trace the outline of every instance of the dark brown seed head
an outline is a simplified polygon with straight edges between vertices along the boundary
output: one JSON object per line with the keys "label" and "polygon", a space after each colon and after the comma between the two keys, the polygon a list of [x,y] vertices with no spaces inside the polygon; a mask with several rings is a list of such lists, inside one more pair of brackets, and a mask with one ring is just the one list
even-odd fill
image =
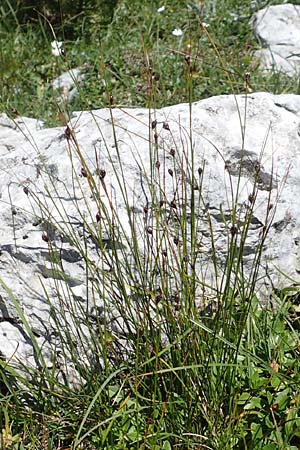
{"label": "dark brown seed head", "polygon": [[71,137],[71,130],[69,126],[67,124],[67,128],[66,126],[64,133],[67,140],[69,140]]}
{"label": "dark brown seed head", "polygon": [[179,243],[179,238],[176,236],[174,236],[173,241],[175,245],[178,245]]}
{"label": "dark brown seed head", "polygon": [[167,257],[167,251],[165,248],[163,251],[162,249],[162,253],[163,257]]}
{"label": "dark brown seed head", "polygon": [[48,233],[43,233],[42,236],[42,240],[46,242],[49,242],[49,238],[47,234]]}
{"label": "dark brown seed head", "polygon": [[87,171],[83,166],[81,169],[81,175],[86,178],[88,177],[88,175]]}
{"label": "dark brown seed head", "polygon": [[172,296],[172,300],[176,303],[180,302],[179,301],[179,296],[177,292],[175,292]]}
{"label": "dark brown seed head", "polygon": [[154,129],[156,128],[157,124],[157,120],[153,120],[151,124],[151,128]]}
{"label": "dark brown seed head", "polygon": [[170,151],[170,154],[173,158],[175,155],[175,149],[172,148]]}
{"label": "dark brown seed head", "polygon": [[170,131],[170,128],[168,123],[166,122],[163,123],[163,128],[168,131]]}
{"label": "dark brown seed head", "polygon": [[104,179],[106,175],[106,171],[102,169],[99,171],[99,175],[101,181],[102,180]]}
{"label": "dark brown seed head", "polygon": [[231,236],[233,237],[237,234],[238,230],[236,226],[233,225],[230,229]]}
{"label": "dark brown seed head", "polygon": [[101,219],[101,215],[99,211],[96,213],[96,218],[97,224]]}
{"label": "dark brown seed head", "polygon": [[161,294],[157,294],[155,299],[157,304],[158,303],[162,300],[162,295]]}
{"label": "dark brown seed head", "polygon": [[26,185],[23,189],[24,192],[27,196],[29,193],[29,189]]}
{"label": "dark brown seed head", "polygon": [[149,210],[147,206],[146,205],[143,209],[144,213],[147,214],[148,214],[148,212]]}
{"label": "dark brown seed head", "polygon": [[259,162],[260,161],[256,161],[254,165],[254,168],[257,173],[261,170],[261,166]]}
{"label": "dark brown seed head", "polygon": [[185,62],[188,64],[186,65],[190,65],[191,61],[191,59],[190,55],[186,54],[185,57]]}
{"label": "dark brown seed head", "polygon": [[17,116],[19,116],[20,115],[17,109],[16,108],[12,108],[11,110],[11,114],[16,117]]}
{"label": "dark brown seed head", "polygon": [[150,235],[154,234],[153,233],[153,231],[151,227],[147,227],[146,230],[146,232]]}
{"label": "dark brown seed head", "polygon": [[157,290],[156,297],[156,302],[160,302],[162,299],[162,290],[160,286]]}
{"label": "dark brown seed head", "polygon": [[112,95],[113,94],[110,94],[109,99],[109,104],[112,105],[113,105],[114,101],[114,99]]}
{"label": "dark brown seed head", "polygon": [[248,199],[251,204],[254,203],[255,198],[253,194],[250,194],[248,197]]}
{"label": "dark brown seed head", "polygon": [[158,161],[157,160],[155,165],[158,170],[160,169],[160,162]]}
{"label": "dark brown seed head", "polygon": [[251,76],[250,72],[246,72],[244,76],[244,79],[247,84],[249,83]]}

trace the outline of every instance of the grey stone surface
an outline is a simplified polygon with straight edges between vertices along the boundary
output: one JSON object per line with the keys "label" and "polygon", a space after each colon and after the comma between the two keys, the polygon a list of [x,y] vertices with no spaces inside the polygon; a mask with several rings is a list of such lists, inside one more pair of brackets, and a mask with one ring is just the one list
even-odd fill
{"label": "grey stone surface", "polygon": [[261,66],[267,70],[272,70],[285,73],[289,76],[300,76],[300,6],[293,4],[284,4],[282,5],[269,6],[257,12],[253,17],[251,23],[256,36],[261,44],[262,48],[256,52],[256,56],[261,62]]}
{"label": "grey stone surface", "polygon": [[[113,291],[118,288],[114,277],[115,251],[134,266],[131,233],[133,222],[137,233],[137,242],[142,256],[165,246],[174,259],[180,250],[175,240],[178,234],[178,214],[185,207],[189,226],[191,192],[195,195],[199,252],[196,264],[197,278],[222,289],[222,275],[225,267],[228,245],[233,232],[240,238],[243,222],[251,205],[256,185],[257,195],[244,251],[244,275],[249,277],[265,227],[269,229],[263,248],[256,294],[263,299],[274,287],[279,288],[291,283],[282,273],[298,281],[300,272],[300,96],[257,93],[249,95],[213,97],[193,104],[191,134],[189,106],[182,104],[151,112],[145,109],[113,109],[111,114],[108,109],[74,113],[69,128],[44,129],[39,121],[22,117],[13,121],[3,114],[0,118],[0,278],[0,350],[9,361],[24,361],[31,367],[37,364],[30,335],[20,320],[20,311],[29,323],[49,368],[60,351],[54,311],[63,313],[62,324],[73,336],[79,355],[82,343],[78,335],[78,324],[88,340],[89,332],[84,322],[89,319],[91,325],[104,321],[104,310],[110,310],[112,332],[122,336],[124,318],[114,310]],[[212,257],[211,227],[219,274],[215,278]],[[155,223],[156,211],[160,204],[164,208],[166,221]],[[232,223],[233,201],[237,197],[237,222]],[[200,308],[204,292],[200,283],[196,300]],[[122,267],[118,267],[116,276],[128,279]],[[89,256],[91,271],[87,274],[84,254]],[[115,237],[106,225],[113,220]],[[100,246],[105,246],[105,260],[101,259]],[[160,284],[160,273],[154,273],[155,280]],[[128,201],[123,197],[126,186]],[[192,174],[192,152],[195,170]],[[4,289],[4,282],[11,292]]]}

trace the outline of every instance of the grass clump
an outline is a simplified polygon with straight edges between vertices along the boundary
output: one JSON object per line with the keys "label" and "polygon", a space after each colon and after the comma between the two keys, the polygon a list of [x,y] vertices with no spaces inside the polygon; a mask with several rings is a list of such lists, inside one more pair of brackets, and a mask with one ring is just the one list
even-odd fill
{"label": "grass clump", "polygon": [[[257,196],[259,180],[254,180],[254,187],[238,233],[238,192],[232,192],[231,218],[223,218],[227,233],[225,265],[220,260],[214,245],[214,229],[204,200],[203,187],[207,168],[195,166],[192,128],[186,130],[187,144],[180,146],[168,123],[157,120],[155,109],[163,105],[188,101],[192,120],[192,101],[213,94],[247,91],[262,82],[264,76],[254,73],[252,87],[245,75],[251,64],[250,48],[253,42],[247,26],[252,11],[248,2],[224,1],[193,4],[188,8],[180,2],[167,2],[165,11],[158,13],[159,4],[123,1],[117,4],[110,26],[100,31],[101,46],[90,46],[95,34],[66,43],[66,56],[46,63],[44,80],[38,70],[22,79],[19,69],[7,56],[13,45],[7,41],[2,51],[8,64],[2,74],[2,104],[36,116],[42,112],[46,120],[56,122],[58,114],[70,115],[72,107],[88,108],[108,105],[116,154],[114,160],[107,147],[107,157],[127,214],[128,227],[119,215],[106,182],[108,175],[98,159],[93,173],[70,123],[65,130],[74,191],[85,194],[87,215],[80,214],[83,232],[79,235],[66,218],[57,184],[47,168],[43,168],[50,181],[49,201],[42,204],[33,191],[27,192],[37,204],[51,266],[46,275],[53,279],[56,302],[47,291],[46,282],[42,284],[57,338],[52,344],[53,364],[49,367],[12,290],[2,282],[34,347],[37,368],[23,366],[20,372],[11,361],[0,360],[1,385],[0,444],[3,449],[171,449],[175,448],[293,450],[299,447],[299,330],[297,306],[298,286],[272,293],[263,307],[257,295],[257,275],[262,250],[274,210],[269,207],[249,277],[244,274],[243,253]],[[114,124],[114,115],[123,104],[148,106],[149,166],[137,156],[143,187],[143,203],[132,205],[119,149],[118,129]],[[55,104],[49,84],[54,72],[82,63],[86,54],[89,68],[85,89],[72,106]],[[84,266],[86,277],[86,298],[84,304],[75,300],[71,287],[77,281],[66,272],[54,237],[56,231],[70,242]],[[29,58],[29,43],[36,45],[37,68],[49,49],[49,34],[43,27],[42,37],[31,25],[24,28],[18,21],[15,35],[19,58]],[[210,286],[198,267],[206,263],[196,231],[204,219],[211,242]],[[158,127],[169,133],[173,146],[163,159]],[[20,98],[17,91],[32,93],[38,85],[41,91],[38,103]],[[164,180],[165,158],[172,162],[167,172],[173,184],[171,197]],[[283,89],[288,80],[278,77],[271,89]],[[133,208],[142,208],[141,221],[135,219]],[[182,37],[172,35],[174,28],[183,30]],[[123,52],[118,44],[122,30]],[[82,166],[79,177],[76,164],[78,160]],[[98,260],[90,249],[96,247]],[[242,56],[237,63],[236,51]],[[12,90],[11,76],[15,76]]]}

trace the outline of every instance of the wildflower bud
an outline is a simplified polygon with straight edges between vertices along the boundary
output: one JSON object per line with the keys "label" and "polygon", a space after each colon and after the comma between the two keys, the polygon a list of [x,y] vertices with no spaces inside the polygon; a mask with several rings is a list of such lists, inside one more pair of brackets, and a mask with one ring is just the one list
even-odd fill
{"label": "wildflower bud", "polygon": [[81,175],[85,178],[89,177],[88,176],[88,174],[86,169],[82,167],[81,170]]}
{"label": "wildflower bud", "polygon": [[274,359],[271,364],[270,365],[270,366],[272,370],[272,371],[277,372],[278,372],[279,368],[279,365]]}
{"label": "wildflower bud", "polygon": [[155,165],[158,171],[160,168],[160,162],[158,161],[157,160]]}
{"label": "wildflower bud", "polygon": [[163,128],[168,131],[170,131],[170,128],[168,123],[166,122],[163,123]]}
{"label": "wildflower bud", "polygon": [[151,126],[152,130],[156,128],[157,124],[157,120],[153,120],[155,121],[152,121]]}
{"label": "wildflower bud", "polygon": [[171,177],[173,177],[173,170],[172,169],[168,169],[168,172]]}
{"label": "wildflower bud", "polygon": [[175,155],[175,149],[172,148],[170,151],[170,154],[173,158]]}
{"label": "wildflower bud", "polygon": [[42,236],[42,240],[46,242],[49,242],[49,238],[47,234],[48,233],[43,233]]}

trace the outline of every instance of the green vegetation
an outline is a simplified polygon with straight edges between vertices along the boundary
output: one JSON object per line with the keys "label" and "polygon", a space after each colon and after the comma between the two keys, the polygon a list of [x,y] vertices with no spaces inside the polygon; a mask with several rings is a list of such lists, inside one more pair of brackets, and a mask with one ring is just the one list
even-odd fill
{"label": "green vegetation", "polygon": [[[209,297],[203,289],[202,305],[196,299],[196,290],[204,285],[195,272],[195,263],[198,256],[195,209],[203,208],[201,189],[205,169],[197,171],[191,159],[186,163],[191,176],[197,172],[197,189],[189,201],[183,179],[177,179],[187,196],[184,202],[174,198],[176,214],[158,206],[163,188],[157,181],[155,170],[144,175],[151,197],[145,240],[149,250],[146,256],[141,254],[137,244],[139,233],[127,207],[132,236],[129,241],[117,216],[111,217],[99,194],[99,185],[90,174],[71,132],[67,140],[81,160],[90,184],[90,193],[107,222],[103,230],[100,215],[94,228],[88,225],[96,220],[92,212],[84,225],[98,243],[100,260],[110,267],[110,272],[98,266],[97,271],[86,253],[86,246],[68,229],[68,238],[73,240],[86,265],[88,287],[106,303],[108,317],[113,300],[114,313],[122,317],[122,333],[117,333],[104,321],[91,324],[84,307],[70,305],[67,317],[64,308],[50,311],[58,328],[61,353],[50,370],[43,361],[34,334],[29,328],[10,286],[6,288],[34,345],[39,369],[23,367],[22,374],[10,363],[0,359],[0,447],[6,450],[129,449],[297,450],[300,446],[299,407],[300,365],[300,337],[297,286],[270,293],[269,301],[262,307],[256,295],[256,277],[260,254],[272,215],[267,218],[250,280],[244,279],[242,256],[257,192],[256,185],[240,234],[234,233],[237,205],[232,205],[231,229],[228,228],[228,252],[226,269],[219,289],[210,291]],[[72,110],[107,107],[130,106],[159,107],[182,102],[189,102],[214,95],[262,90],[298,93],[299,87],[295,81],[278,74],[266,75],[260,73],[253,59],[253,52],[257,46],[248,23],[255,10],[276,2],[224,0],[195,1],[188,6],[181,0],[165,0],[165,11],[157,12],[163,3],[154,1],[120,0],[116,3],[89,1],[34,2],[45,6],[39,13],[32,11],[33,1],[7,1],[0,7],[1,65],[0,69],[1,109],[11,115],[18,113],[42,118],[49,124],[59,124],[68,119]],[[78,65],[85,66],[86,80],[73,104],[59,104],[51,87],[51,80],[62,72]],[[79,378],[76,386],[56,374],[67,363],[67,372],[75,368]],[[50,43],[55,39],[64,42],[65,55],[52,56]],[[54,271],[61,270],[55,250],[49,241],[49,251]],[[174,221],[178,232],[176,239],[165,226],[167,214]],[[102,243],[101,232],[106,230],[113,239],[110,250]],[[132,248],[132,262],[126,264],[126,251],[119,243],[120,239]],[[79,349],[74,344],[70,324],[82,338]],[[158,246],[152,238],[155,230],[163,230]],[[45,219],[54,221],[48,203],[45,207]],[[171,241],[174,252],[164,251]],[[175,29],[183,31],[178,37],[171,33]],[[59,294],[61,285],[58,279],[55,286]],[[129,204],[124,189],[124,205]],[[74,169],[74,180],[80,183]],[[215,272],[219,271],[216,256]],[[155,152],[149,143],[149,152]]]}
{"label": "green vegetation", "polygon": [[[42,118],[50,124],[60,123],[59,109],[51,85],[53,78],[72,67],[80,66],[86,69],[86,82],[77,99],[63,111],[66,115],[70,110],[94,109],[107,106],[107,91],[113,93],[116,104],[124,106],[149,106],[149,64],[152,69],[154,94],[151,100],[155,107],[159,107],[188,101],[185,54],[192,55],[192,101],[220,94],[244,92],[244,75],[248,70],[251,74],[250,88],[254,91],[287,92],[299,93],[299,82],[275,74],[271,76],[261,75],[252,56],[257,44],[248,22],[254,12],[267,4],[281,3],[263,1],[211,0],[191,2],[189,7],[184,0],[161,1],[122,0],[117,3],[100,0],[86,2],[61,0],[54,3],[29,0],[18,2],[21,13],[15,12],[12,1],[6,0],[0,9],[1,67],[0,72],[1,110],[9,113],[13,107],[23,115]],[[64,42],[65,57],[57,58],[51,54],[50,42],[55,38]],[[207,32],[198,24],[197,15],[208,25]],[[39,5],[40,15],[28,8],[28,4]],[[175,37],[172,33],[174,29],[181,29],[184,35]],[[86,11],[82,8],[82,3],[90,5],[94,3],[97,7],[86,6]],[[165,10],[160,13],[156,11],[163,3]],[[54,29],[49,26],[48,19]]]}

